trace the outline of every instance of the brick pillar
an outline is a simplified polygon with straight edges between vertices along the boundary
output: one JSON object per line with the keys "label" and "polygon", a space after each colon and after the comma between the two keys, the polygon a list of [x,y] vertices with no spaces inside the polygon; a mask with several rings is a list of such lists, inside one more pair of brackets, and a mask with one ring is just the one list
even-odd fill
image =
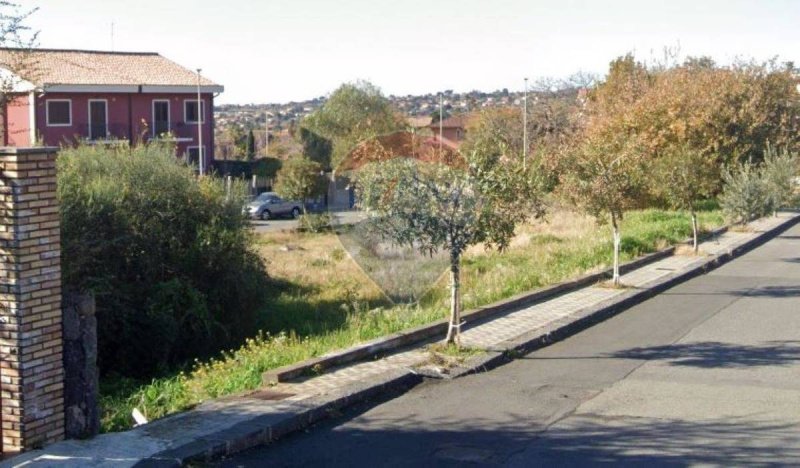
{"label": "brick pillar", "polygon": [[0,415],[2,419],[2,451],[7,454],[37,447],[64,438],[63,368],[62,358],[60,240],[59,217],[56,195],[56,148],[0,148]]}

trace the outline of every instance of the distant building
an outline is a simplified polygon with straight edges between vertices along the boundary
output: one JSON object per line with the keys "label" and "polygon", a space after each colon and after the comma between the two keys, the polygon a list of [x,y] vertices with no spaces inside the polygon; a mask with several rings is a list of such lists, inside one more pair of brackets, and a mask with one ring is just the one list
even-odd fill
{"label": "distant building", "polygon": [[[2,125],[2,144],[12,146],[30,146],[38,142],[48,145],[125,141],[131,145],[156,138],[170,139],[176,143],[178,155],[197,163],[202,152],[207,168],[213,159],[213,99],[224,87],[203,77],[200,82],[200,104],[197,99],[198,82],[196,73],[156,53],[42,49],[35,49],[29,53],[16,49],[0,49],[0,72],[15,77],[14,92],[6,107],[6,118]],[[202,131],[203,150],[199,150],[198,121]]]}
{"label": "distant building", "polygon": [[[465,115],[455,115],[443,120],[441,126],[443,142],[453,147],[458,147],[465,138],[466,134],[467,121],[468,117]],[[432,121],[429,126],[435,137],[438,138],[440,126],[438,121]]]}

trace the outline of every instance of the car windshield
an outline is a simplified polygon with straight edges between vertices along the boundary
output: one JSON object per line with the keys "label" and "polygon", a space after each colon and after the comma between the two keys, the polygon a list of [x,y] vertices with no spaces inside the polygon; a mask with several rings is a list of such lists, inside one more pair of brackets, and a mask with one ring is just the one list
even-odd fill
{"label": "car windshield", "polygon": [[258,195],[254,201],[263,202],[268,201],[275,198],[274,195],[266,193],[261,193],[263,194]]}

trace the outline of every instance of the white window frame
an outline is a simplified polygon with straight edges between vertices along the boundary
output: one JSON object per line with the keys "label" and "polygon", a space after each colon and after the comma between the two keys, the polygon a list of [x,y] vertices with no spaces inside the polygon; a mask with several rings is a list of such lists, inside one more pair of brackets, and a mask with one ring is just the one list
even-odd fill
{"label": "white window frame", "polygon": [[108,104],[108,99],[102,99],[98,98],[96,99],[88,99],[87,107],[88,115],[87,113],[88,135],[89,139],[93,140],[92,130],[91,109],[91,104],[94,102],[104,102],[105,106],[105,120],[106,134],[101,137],[96,139],[107,139],[110,133],[109,128],[109,122],[108,115],[109,111]]}
{"label": "white window frame", "polygon": [[[46,126],[51,127],[68,127],[72,126],[72,99],[46,99],[45,103],[46,117]],[[50,123],[49,104],[51,102],[67,102],[69,105],[69,113],[68,111],[69,119],[69,123]]]}
{"label": "white window frame", "polygon": [[189,157],[189,153],[191,149],[192,149],[203,148],[199,150],[198,163],[200,166],[200,160],[202,160],[205,154],[206,147],[205,143],[201,148],[199,145],[191,145],[186,147],[185,158],[188,163]]}
{"label": "white window frame", "polygon": [[167,102],[167,114],[168,132],[172,131],[171,118],[171,104],[169,99],[153,99],[151,105],[152,130],[152,137],[159,137],[155,133],[155,106],[157,102]]}
{"label": "white window frame", "polygon": [[[190,121],[187,116],[187,104],[191,102],[198,102],[198,99],[184,99],[184,122],[188,124],[196,124],[199,122],[194,120]],[[198,111],[200,120],[199,123],[204,125],[205,121],[205,100],[201,99],[198,107]]]}
{"label": "white window frame", "polygon": [[[184,158],[187,164],[189,163],[189,150],[196,148],[202,148],[198,151],[197,158],[197,169],[199,172],[200,168],[205,168],[206,162],[204,158],[206,154],[206,145],[200,146],[196,145],[186,146],[186,153],[184,153]],[[208,170],[206,167],[206,173]]]}

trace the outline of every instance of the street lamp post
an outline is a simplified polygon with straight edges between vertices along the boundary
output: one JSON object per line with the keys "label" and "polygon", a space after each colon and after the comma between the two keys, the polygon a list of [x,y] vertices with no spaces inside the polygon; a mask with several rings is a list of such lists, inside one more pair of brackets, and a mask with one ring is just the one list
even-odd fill
{"label": "street lamp post", "polygon": [[201,91],[200,87],[201,79],[201,73],[202,69],[198,67],[197,72],[197,115],[198,141],[198,153],[199,175],[204,175],[205,164],[203,147],[202,126],[203,115],[202,110]]}
{"label": "street lamp post", "polygon": [[523,117],[523,168],[526,169],[526,165],[528,148],[528,131],[527,124],[528,110],[527,106],[528,98],[528,80],[527,76],[524,80],[524,95],[523,100],[524,104]]}

